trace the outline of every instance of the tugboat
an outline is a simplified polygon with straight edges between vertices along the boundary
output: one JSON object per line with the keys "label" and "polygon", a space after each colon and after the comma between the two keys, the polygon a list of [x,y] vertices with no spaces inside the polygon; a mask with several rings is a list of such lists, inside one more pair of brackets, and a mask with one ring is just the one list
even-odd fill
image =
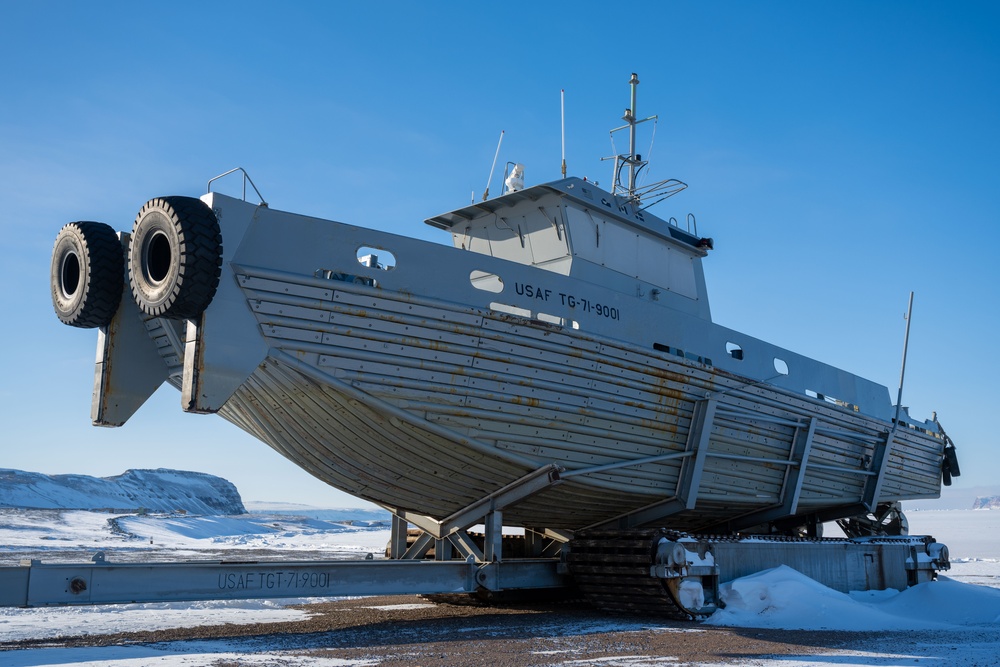
{"label": "tugboat", "polygon": [[[583,536],[597,547],[575,550],[578,575],[627,540],[652,560],[640,569],[671,560],[656,551],[670,535],[777,535],[815,537],[822,522],[838,520],[849,537],[905,533],[900,501],[939,497],[941,484],[959,473],[954,447],[937,420],[913,420],[885,386],[712,322],[702,263],[714,246],[694,225],[656,216],[650,206],[685,189],[678,179],[637,186],[646,163],[636,151],[638,76],[631,75],[631,104],[624,117],[630,152],[616,156],[611,190],[575,176],[524,188],[520,165],[511,170],[502,194],[425,219],[427,224],[451,235],[451,246],[271,209],[243,170],[256,201],[210,192],[200,197],[168,196],[148,200],[128,233],[97,222],[70,222],[56,238],[51,270],[52,299],[58,319],[69,325],[100,330],[92,418],[97,426],[121,426],[164,381],[180,390],[183,411],[219,414],[333,487],[389,509],[399,522],[395,557],[437,545],[485,558],[501,558],[499,538],[478,547],[464,529],[484,520],[489,534],[511,525],[539,537],[538,554]],[[417,526],[422,537],[406,539],[407,525]]]}

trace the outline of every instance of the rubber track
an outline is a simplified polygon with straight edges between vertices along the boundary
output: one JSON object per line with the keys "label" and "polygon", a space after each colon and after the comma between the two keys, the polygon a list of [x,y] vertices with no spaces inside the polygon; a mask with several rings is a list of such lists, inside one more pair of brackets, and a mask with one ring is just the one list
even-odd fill
{"label": "rubber track", "polygon": [[[650,567],[654,564],[656,551],[661,538],[676,541],[693,538],[707,544],[742,541],[747,536],[731,535],[696,535],[659,528],[655,529],[616,531],[588,531],[580,533],[570,541],[567,564],[580,591],[593,606],[612,612],[664,616],[677,620],[695,620],[703,617],[684,611],[661,580],[650,575]],[[754,535],[752,540],[785,543],[840,544],[852,542],[850,538],[827,538],[772,535]],[[876,544],[896,544],[901,542],[915,546],[929,544],[934,539],[927,536],[880,536],[865,540]]]}
{"label": "rubber track", "polygon": [[657,546],[662,538],[675,539],[681,535],[661,529],[636,531],[596,531],[581,533],[571,541],[567,562],[578,588],[592,605],[606,611],[632,614],[653,615],[680,621],[691,621],[694,617],[680,607],[669,591],[659,579],[650,576],[650,568],[654,561]]}

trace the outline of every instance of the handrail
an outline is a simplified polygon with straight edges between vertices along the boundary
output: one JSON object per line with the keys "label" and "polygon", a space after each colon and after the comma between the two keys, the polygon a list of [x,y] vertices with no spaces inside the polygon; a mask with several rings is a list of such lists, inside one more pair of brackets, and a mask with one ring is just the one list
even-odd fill
{"label": "handrail", "polygon": [[247,173],[246,170],[241,167],[237,167],[221,174],[210,179],[207,184],[207,192],[211,192],[211,185],[213,182],[238,171],[243,174],[243,201],[246,201],[246,184],[248,181],[257,195],[260,201],[260,206],[267,208],[269,206]]}

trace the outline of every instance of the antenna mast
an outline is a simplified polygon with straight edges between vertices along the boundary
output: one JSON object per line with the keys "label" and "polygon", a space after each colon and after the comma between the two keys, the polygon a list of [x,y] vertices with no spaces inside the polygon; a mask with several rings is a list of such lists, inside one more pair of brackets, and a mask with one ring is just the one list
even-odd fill
{"label": "antenna mast", "polygon": [[[612,144],[614,146],[614,134],[619,131],[629,129],[629,145],[628,154],[618,154],[601,160],[614,160],[613,186],[612,191],[617,196],[623,196],[638,208],[644,209],[686,188],[685,184],[673,178],[638,187],[636,183],[637,175],[648,164],[636,152],[636,129],[638,125],[651,120],[656,121],[659,117],[655,115],[638,120],[636,114],[638,78],[637,73],[632,73],[629,83],[630,87],[630,107],[626,109],[622,118],[627,124],[611,130]],[[641,207],[642,198],[652,196],[658,197],[653,201]],[[622,171],[626,165],[628,169],[627,182],[623,183]]]}
{"label": "antenna mast", "polygon": [[561,89],[561,131],[562,153],[561,173],[563,178],[566,178],[567,172],[565,154],[565,93],[564,89]]}
{"label": "antenna mast", "polygon": [[901,408],[903,387],[907,357],[908,345],[914,293],[910,292],[907,311],[902,360],[894,421],[893,430],[897,429]]}
{"label": "antenna mast", "polygon": [[504,135],[504,131],[502,129],[499,139],[496,151],[486,186],[482,199],[482,201],[486,201],[489,196],[489,189],[493,176],[496,164],[498,158]]}
{"label": "antenna mast", "polygon": [[631,92],[630,108],[626,109],[623,118],[627,123],[629,128],[629,154],[627,159],[629,168],[628,195],[631,198],[635,196],[635,188],[636,166],[637,159],[636,152],[636,113],[637,87],[639,83],[637,73],[632,73],[629,83]]}

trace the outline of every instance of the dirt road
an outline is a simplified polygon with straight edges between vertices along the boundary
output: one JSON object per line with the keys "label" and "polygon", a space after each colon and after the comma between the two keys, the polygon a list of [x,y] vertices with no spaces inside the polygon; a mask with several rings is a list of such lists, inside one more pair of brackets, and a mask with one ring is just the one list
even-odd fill
{"label": "dirt road", "polygon": [[486,606],[471,604],[437,604],[416,596],[354,598],[303,606],[312,616],[299,622],[240,625],[229,624],[182,629],[2,643],[0,650],[37,647],[147,644],[198,639],[224,639],[250,652],[281,650],[294,654],[354,661],[369,665],[461,666],[486,664],[497,667],[514,667],[569,664],[586,659],[591,665],[680,665],[704,663],[749,665],[766,656],[803,656],[862,644],[871,637],[859,633],[733,629],[611,615],[597,612],[580,602]]}

